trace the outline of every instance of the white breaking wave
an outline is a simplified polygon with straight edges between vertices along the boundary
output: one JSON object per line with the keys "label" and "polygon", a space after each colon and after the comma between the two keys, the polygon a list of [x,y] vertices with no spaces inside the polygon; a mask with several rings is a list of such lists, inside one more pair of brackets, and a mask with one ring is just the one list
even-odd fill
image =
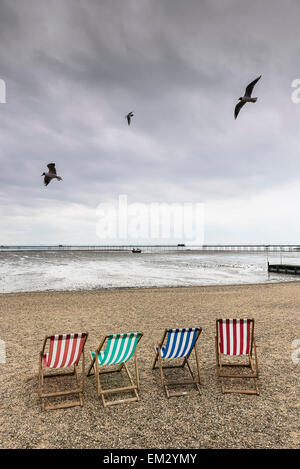
{"label": "white breaking wave", "polygon": [[[300,277],[290,275],[268,274],[266,253],[204,253],[187,251],[173,252],[142,253],[137,255],[130,252],[88,252],[80,251],[42,252],[21,252],[0,252],[0,293],[61,290],[86,290],[108,288],[137,287],[153,287],[238,284],[286,281],[298,281]],[[300,264],[299,253],[284,253],[283,263]],[[269,260],[275,263],[280,263],[279,255],[274,252]]]}

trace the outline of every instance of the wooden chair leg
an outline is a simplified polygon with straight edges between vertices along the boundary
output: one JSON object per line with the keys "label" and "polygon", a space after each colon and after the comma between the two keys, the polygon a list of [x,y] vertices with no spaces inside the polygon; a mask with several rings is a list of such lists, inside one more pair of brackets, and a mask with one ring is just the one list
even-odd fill
{"label": "wooden chair leg", "polygon": [[156,364],[158,360],[158,350],[157,352],[154,346],[155,353],[155,357],[152,367],[152,369],[155,369],[156,368]]}
{"label": "wooden chair leg", "polygon": [[[83,399],[82,397],[84,385],[84,359],[83,357],[82,366],[82,381],[79,380],[78,371],[78,365],[75,364],[72,372],[60,373],[53,373],[45,375],[43,371],[43,366],[41,362],[40,365],[38,380],[38,388],[39,394],[41,401],[42,410],[48,410],[64,408],[76,406],[83,406]],[[67,376],[71,375],[75,375],[75,377],[77,388],[72,390],[66,391],[44,392],[44,381],[46,377],[47,379]],[[66,396],[72,394],[78,394],[78,401],[75,401],[59,404],[46,405],[45,399],[53,397],[61,397]]]}
{"label": "wooden chair leg", "polygon": [[135,362],[135,371],[136,375],[137,389],[140,389],[140,383],[139,370],[138,366],[137,355],[135,351],[135,358],[134,356]]}
{"label": "wooden chair leg", "polygon": [[[98,396],[101,397],[102,403],[104,407],[114,405],[125,402],[138,401],[139,397],[137,390],[139,389],[139,378],[137,361],[137,357],[135,357],[135,364],[137,384],[135,384],[126,363],[122,363],[117,369],[111,370],[104,370],[100,371],[99,366],[97,362],[94,366],[94,372],[96,380],[97,386]],[[130,382],[130,386],[126,386],[118,388],[104,389],[103,388],[101,383],[101,379],[100,375],[104,374],[108,374],[116,372],[121,372],[123,368],[124,368],[128,378]],[[132,391],[135,395],[135,397],[116,400],[117,401],[108,401],[105,397],[106,395],[121,392]]]}
{"label": "wooden chair leg", "polygon": [[[198,380],[194,375],[193,371],[190,365],[187,357],[185,357],[182,364],[177,366],[176,365],[172,366],[163,366],[162,359],[159,353],[158,356],[158,362],[160,374],[162,385],[165,391],[168,398],[175,396],[180,396],[192,393],[188,391],[178,392],[170,392],[169,386],[174,385],[190,385],[194,384],[199,394],[201,394],[200,381],[200,370],[199,359],[195,349],[196,358],[197,370]],[[186,365],[193,380],[177,380],[172,382],[167,380],[164,374],[164,369],[171,369],[182,368]]]}
{"label": "wooden chair leg", "polygon": [[199,384],[201,384],[200,371],[200,363],[198,353],[197,344],[195,344],[195,354],[197,369],[198,376],[199,382]]}
{"label": "wooden chair leg", "polygon": [[169,394],[168,389],[166,384],[164,375],[163,370],[162,361],[160,351],[159,349],[158,358],[158,362],[160,373],[160,374],[162,385],[165,390],[167,396],[169,399]]}
{"label": "wooden chair leg", "polygon": [[[249,366],[251,370],[252,374],[238,374],[224,373],[222,370],[222,360],[220,355],[219,359],[220,361],[220,367],[218,370],[218,374],[221,380],[222,392],[225,393],[236,393],[251,394],[255,394],[259,395],[258,382],[258,371],[257,362],[253,363],[253,358],[249,355],[249,365],[245,364],[245,365],[236,364],[230,365],[232,364],[228,364],[223,365],[224,366],[234,366],[243,368]],[[225,387],[225,379],[236,379],[253,380],[255,388],[255,390],[247,389],[229,389]]]}
{"label": "wooden chair leg", "polygon": [[137,400],[139,400],[139,398],[136,387],[138,386],[136,385],[135,385],[132,378],[130,374],[127,366],[125,362],[124,365],[126,371],[132,387],[133,387],[133,391],[135,395]]}

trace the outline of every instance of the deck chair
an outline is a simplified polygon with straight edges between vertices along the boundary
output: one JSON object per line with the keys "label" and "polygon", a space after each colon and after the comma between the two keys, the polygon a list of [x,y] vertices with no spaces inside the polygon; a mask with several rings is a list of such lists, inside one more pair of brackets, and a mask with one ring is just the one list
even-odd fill
{"label": "deck chair", "polygon": [[[47,410],[83,405],[82,397],[84,381],[84,346],[88,336],[88,333],[72,333],[70,334],[58,334],[45,337],[42,350],[40,353],[39,368],[38,387],[39,395],[41,399],[42,409]],[[76,387],[65,391],[45,392],[44,380],[53,377],[59,378],[68,375],[75,375],[76,381]],[[72,394],[78,394],[78,400],[70,402],[50,405],[45,405],[45,399],[52,397],[60,397]],[[82,377],[80,381],[79,379],[77,367],[82,356]],[[60,372],[52,373],[52,370],[71,369],[72,370],[64,373]],[[49,370],[51,372],[45,375],[45,370]],[[48,353],[45,352],[48,347]]]}
{"label": "deck chair", "polygon": [[[161,382],[168,398],[175,396],[179,396],[192,393],[192,391],[170,391],[169,386],[186,385],[195,385],[197,390],[201,395],[200,382],[200,367],[197,346],[197,341],[203,328],[199,328],[165,329],[161,342],[156,346],[154,347],[155,353],[155,357],[152,369],[155,369],[157,361],[160,370]],[[183,368],[186,364],[192,379],[180,380],[167,380],[164,373],[165,369]],[[193,350],[195,354],[197,369],[197,377],[195,378],[191,367],[188,361]],[[163,366],[163,361],[183,358],[183,362],[179,365]],[[165,338],[167,343],[164,345]]]}
{"label": "deck chair", "polygon": [[[133,333],[111,334],[104,336],[95,352],[90,352],[91,363],[88,371],[87,376],[94,374],[96,378],[98,396],[101,396],[102,402],[104,407],[125,402],[138,401],[139,397],[137,392],[140,386],[139,381],[139,375],[136,348],[143,334],[140,332],[135,332]],[[106,389],[103,389],[100,376],[105,373],[119,372],[124,368],[130,382],[129,386]],[[117,400],[108,400],[104,397],[109,394],[125,392],[130,391],[134,393],[134,397],[130,397]],[[126,362],[134,356],[135,365],[136,383],[133,381]],[[107,339],[106,347],[102,351],[102,349]],[[117,366],[112,369],[110,368],[114,365]]]}
{"label": "deck chair", "polygon": [[[225,393],[234,393],[259,394],[257,381],[258,377],[258,366],[255,339],[254,336],[254,319],[216,319],[216,349],[217,367],[218,375],[221,379],[222,391]],[[255,387],[255,389],[243,389],[225,388],[224,379],[230,379],[253,379]],[[249,367],[251,372],[245,373],[246,372],[239,373],[229,372],[224,370],[225,367]],[[236,363],[235,357],[240,356],[249,358],[246,363]],[[224,363],[223,361],[224,356],[231,357],[230,362]]]}

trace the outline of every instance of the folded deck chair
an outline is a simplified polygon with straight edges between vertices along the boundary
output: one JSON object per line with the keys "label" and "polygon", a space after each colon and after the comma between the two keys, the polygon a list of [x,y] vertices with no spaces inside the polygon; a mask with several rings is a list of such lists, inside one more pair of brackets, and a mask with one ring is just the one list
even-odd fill
{"label": "folded deck chair", "polygon": [[[216,346],[217,368],[218,374],[221,379],[222,389],[224,393],[230,392],[252,394],[259,394],[257,382],[258,374],[258,366],[254,333],[254,319],[217,319],[216,324]],[[224,378],[235,379],[254,379],[255,389],[231,389],[225,388],[224,382]],[[250,372],[236,373],[225,371],[223,367],[250,367]],[[235,357],[244,356],[248,359],[245,364],[237,363]],[[223,361],[224,356],[231,357],[230,362],[224,363]],[[254,360],[253,358],[254,351]]]}
{"label": "folded deck chair", "polygon": [[[152,368],[153,370],[156,366],[157,361],[160,370],[161,380],[167,396],[168,397],[178,396],[192,393],[190,391],[178,392],[170,391],[168,386],[187,385],[195,385],[197,390],[201,395],[200,384],[200,367],[197,346],[197,341],[202,330],[202,328],[178,328],[176,329],[166,329],[164,333],[161,341],[158,345],[154,347],[155,351],[155,359]],[[165,369],[184,368],[186,363],[192,379],[182,380],[184,379],[170,381],[165,378],[164,371]],[[197,377],[195,378],[188,360],[193,350],[195,354],[197,369]],[[163,366],[163,361],[183,358],[183,363],[180,365]],[[167,335],[166,344],[163,345],[166,337]]]}
{"label": "folded deck chair", "polygon": [[[104,407],[125,402],[135,401],[139,400],[138,392],[139,386],[139,375],[136,348],[143,334],[140,332],[135,332],[133,333],[111,334],[104,336],[99,346],[95,352],[90,352],[91,363],[87,375],[95,374],[98,392],[98,396],[101,396],[102,402]],[[105,373],[120,372],[124,367],[130,382],[130,386],[120,387],[107,389],[103,389],[100,377],[101,374]],[[105,397],[108,394],[121,392],[125,392],[130,391],[134,392],[134,397],[108,401]],[[135,365],[136,385],[133,381],[126,362],[134,356]],[[102,349],[107,339],[106,347],[102,351]],[[110,369],[114,364],[118,368]]]}
{"label": "folded deck chair", "polygon": [[[79,406],[83,405],[82,397],[84,380],[84,346],[88,336],[88,333],[73,333],[69,334],[59,334],[45,337],[43,347],[40,356],[40,360],[38,386],[40,396],[43,410],[47,410],[68,407]],[[75,375],[76,381],[76,387],[64,391],[46,392],[44,388],[44,379],[54,377],[59,378],[67,375]],[[45,398],[65,396],[65,395],[78,394],[78,400],[54,405],[49,405],[45,406]],[[82,356],[82,376],[80,381],[79,379],[77,367]],[[52,370],[71,369],[73,369],[64,373],[58,372],[52,374]],[[51,373],[45,374],[44,372],[47,368]],[[46,354],[46,348],[48,348],[48,352]]]}

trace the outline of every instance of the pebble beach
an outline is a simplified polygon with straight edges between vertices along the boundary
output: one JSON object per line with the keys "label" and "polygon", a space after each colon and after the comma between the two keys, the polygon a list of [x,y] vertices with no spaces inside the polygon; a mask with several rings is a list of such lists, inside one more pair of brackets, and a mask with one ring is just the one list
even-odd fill
{"label": "pebble beach", "polygon": [[[61,292],[8,293],[0,295],[0,308],[1,338],[6,344],[6,362],[0,364],[0,448],[60,449],[65,448],[133,449],[144,448],[178,449],[189,448],[300,448],[299,422],[300,418],[299,377],[300,363],[292,359],[293,341],[300,338],[300,286],[298,282],[272,284],[190,287],[122,289]],[[95,377],[86,378],[82,406],[42,412],[37,388],[39,355],[46,334],[88,331],[89,336],[85,348],[86,368],[89,362],[89,351],[96,349],[103,335],[110,333],[140,331],[144,333],[138,351],[141,389],[139,393],[140,401],[104,408],[97,395]],[[259,371],[259,395],[223,394],[216,370],[215,343],[215,320],[220,317],[254,317]],[[153,345],[159,342],[165,328],[201,326],[203,330],[198,341],[201,372],[201,396],[196,392],[192,395],[167,399],[161,384],[159,371],[151,369],[154,357]],[[113,377],[114,383],[122,385],[124,376]],[[133,363],[128,362],[130,370],[134,374]],[[193,358],[191,364],[196,367]]]}

